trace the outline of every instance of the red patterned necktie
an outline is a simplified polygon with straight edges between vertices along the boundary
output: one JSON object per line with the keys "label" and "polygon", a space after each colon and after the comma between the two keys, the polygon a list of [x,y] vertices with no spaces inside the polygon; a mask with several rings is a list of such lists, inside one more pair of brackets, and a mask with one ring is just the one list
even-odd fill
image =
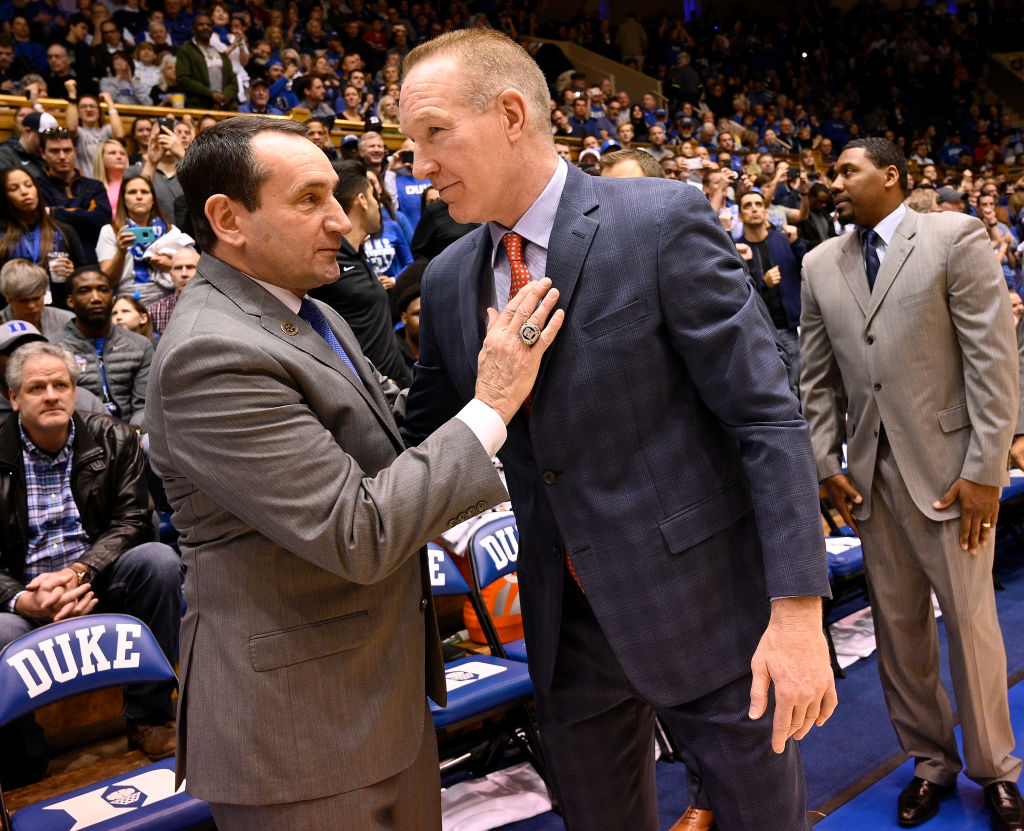
{"label": "red patterned necktie", "polygon": [[501,239],[509,259],[511,280],[508,301],[515,297],[519,290],[528,284],[531,278],[530,273],[523,256],[523,238],[515,233],[509,232]]}
{"label": "red patterned necktie", "polygon": [[[513,232],[509,232],[501,239],[509,259],[511,280],[508,298],[509,302],[519,291],[531,281],[530,273],[523,256],[523,240],[521,236]],[[578,577],[571,555],[566,549],[565,554],[566,565],[573,579],[581,591],[585,593]],[[523,406],[528,412],[532,401],[532,392]]]}

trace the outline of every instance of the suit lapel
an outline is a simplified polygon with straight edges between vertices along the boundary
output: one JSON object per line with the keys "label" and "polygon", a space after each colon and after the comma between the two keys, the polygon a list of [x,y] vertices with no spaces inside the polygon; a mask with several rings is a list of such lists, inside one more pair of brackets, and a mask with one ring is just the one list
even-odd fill
{"label": "suit lapel", "polygon": [[908,208],[906,215],[896,230],[886,251],[872,292],[866,323],[872,319],[914,247],[913,239],[916,234],[917,224],[917,214]]}
{"label": "suit lapel", "polygon": [[[559,290],[559,298],[556,309],[562,309],[568,317],[570,306],[580,278],[583,267],[600,223],[590,215],[599,205],[591,177],[570,165],[565,185],[549,240],[545,275],[552,280],[553,287]],[[534,390],[540,389],[547,368],[559,348],[561,341],[558,339],[544,355]]]}
{"label": "suit lapel", "polygon": [[[245,313],[259,318],[263,329],[272,336],[305,353],[340,376],[365,401],[394,439],[402,446],[401,440],[382,394],[375,388],[376,397],[367,388],[348,368],[327,342],[305,321],[286,307],[276,298],[247,276],[222,261],[204,254],[198,270],[219,290],[234,302]],[[339,341],[363,378],[372,378],[371,371],[358,343],[348,327],[339,327],[330,320],[336,314],[325,305],[319,304]]]}
{"label": "suit lapel", "polygon": [[871,303],[871,293],[868,286],[866,272],[860,242],[860,235],[854,231],[847,235],[841,247],[841,253],[839,261],[840,271],[856,301],[862,313],[866,316]]}
{"label": "suit lapel", "polygon": [[486,330],[486,308],[492,304],[493,283],[490,257],[492,249],[488,227],[485,223],[480,228],[472,232],[474,246],[469,255],[462,258],[458,274],[460,319],[465,351],[473,367],[475,379],[476,362],[475,358],[481,349]]}

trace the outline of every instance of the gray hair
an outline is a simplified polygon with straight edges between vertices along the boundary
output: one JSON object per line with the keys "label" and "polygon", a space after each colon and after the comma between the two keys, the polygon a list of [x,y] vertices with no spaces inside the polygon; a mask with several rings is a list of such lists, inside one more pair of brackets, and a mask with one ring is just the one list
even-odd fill
{"label": "gray hair", "polygon": [[0,293],[9,300],[26,300],[39,297],[45,294],[48,284],[48,276],[46,271],[40,266],[22,258],[17,258],[9,261],[0,268]]}
{"label": "gray hair", "polygon": [[45,356],[53,357],[62,361],[68,370],[72,386],[77,385],[80,371],[75,358],[73,354],[60,345],[42,341],[32,341],[17,348],[9,357],[6,372],[6,380],[9,388],[15,392],[20,392],[23,380],[25,365],[34,358]]}

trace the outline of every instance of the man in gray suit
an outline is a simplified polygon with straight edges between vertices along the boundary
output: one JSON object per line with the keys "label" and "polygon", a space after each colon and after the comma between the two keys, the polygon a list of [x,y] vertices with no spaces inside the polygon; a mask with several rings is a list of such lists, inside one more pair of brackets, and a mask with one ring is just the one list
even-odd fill
{"label": "man in gray suit", "polygon": [[438,759],[425,695],[445,701],[442,659],[421,546],[445,529],[507,498],[489,459],[505,439],[505,427],[533,385],[538,364],[563,315],[557,311],[531,349],[517,335],[525,321],[542,328],[558,297],[548,283],[525,289],[501,316],[492,310],[475,399],[417,449],[405,452],[392,413],[398,391],[361,354],[351,329],[325,305],[305,297],[308,290],[338,279],[337,252],[349,224],[333,193],[338,177],[300,124],[254,117],[231,118],[199,134],[179,170],[204,256],[163,337],[151,378],[148,406],[153,466],[164,480],[187,571],[181,643],[178,776],[188,775],[188,791],[210,802],[220,829],[436,829],[440,823]]}
{"label": "man in gray suit", "polygon": [[[1014,747],[1007,702],[1006,661],[996,610],[991,574],[1000,486],[1007,483],[1007,456],[1017,416],[1018,387],[1016,346],[1005,284],[980,221],[955,213],[918,214],[903,205],[907,182],[906,162],[897,147],[881,138],[848,143],[837,163],[833,189],[841,221],[858,225],[860,231],[820,243],[804,260],[801,388],[820,478],[837,509],[862,538],[878,644],[879,670],[891,718],[904,750],[916,759],[915,776],[898,799],[898,823],[909,828],[933,817],[963,768],[955,739],[953,713],[939,674],[939,645],[930,597],[934,589],[944,616],[968,776],[983,786],[993,829],[1022,829],[1024,813],[1016,783],[1022,762],[1009,754]],[[847,440],[849,473],[843,472],[842,443]]]}
{"label": "man in gray suit", "polygon": [[764,306],[752,291],[737,251],[701,192],[667,179],[590,177],[558,158],[550,132],[545,77],[524,49],[493,29],[451,32],[423,44],[407,56],[401,104],[402,128],[416,143],[415,176],[432,180],[458,222],[487,222],[438,255],[424,275],[419,359],[409,397],[406,436],[418,443],[459,410],[479,383],[477,361],[488,305],[502,305],[516,284],[549,276],[559,290],[566,323],[545,359],[529,406],[514,419],[501,455],[520,531],[519,578],[527,647],[545,756],[556,795],[571,830],[658,828],[652,745],[655,714],[674,732],[722,830],[795,831],[808,827],[798,740],[835,707],[835,690],[821,627],[821,595],[829,593],[813,462],[807,429],[788,385]]}

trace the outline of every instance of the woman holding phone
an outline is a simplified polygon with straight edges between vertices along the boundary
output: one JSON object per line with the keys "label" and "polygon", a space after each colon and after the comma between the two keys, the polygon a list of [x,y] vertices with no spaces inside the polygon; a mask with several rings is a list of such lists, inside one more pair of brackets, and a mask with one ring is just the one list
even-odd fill
{"label": "woman holding phone", "polygon": [[0,265],[12,259],[24,258],[48,270],[52,304],[66,309],[67,291],[66,281],[74,269],[86,262],[82,247],[76,232],[69,225],[52,219],[47,212],[35,182],[30,175],[20,168],[8,168],[0,171]]}
{"label": "woman holding phone", "polygon": [[119,282],[116,293],[138,297],[145,306],[151,304],[172,292],[173,286],[169,273],[172,258],[167,254],[145,256],[148,248],[174,227],[164,219],[149,179],[140,175],[124,177],[113,222],[101,229],[96,249],[101,271]]}

